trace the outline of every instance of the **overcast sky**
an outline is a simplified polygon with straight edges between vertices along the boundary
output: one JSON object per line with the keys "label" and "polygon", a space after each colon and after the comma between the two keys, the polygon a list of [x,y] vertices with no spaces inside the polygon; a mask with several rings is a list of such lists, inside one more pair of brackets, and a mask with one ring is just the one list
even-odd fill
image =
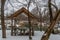
{"label": "overcast sky", "polygon": [[[27,4],[27,2],[23,0],[17,0],[21,2],[21,3],[17,3],[16,0],[10,0],[10,1],[14,7],[14,11],[16,11],[22,7],[18,7],[23,4],[20,4],[22,3]],[[11,6],[7,0],[6,0],[5,7],[5,14],[9,13],[13,13],[13,7],[11,7]],[[38,0],[42,2],[39,3],[42,5],[44,5],[48,2],[45,0],[46,1]],[[35,6],[32,4],[31,3],[29,10],[30,8],[30,12],[34,7],[37,7]],[[60,0],[56,0],[56,1],[57,6],[60,2]],[[1,4],[0,6],[1,8]],[[1,2],[0,1],[0,3],[1,3]],[[15,7],[16,7],[16,8],[15,9]]]}

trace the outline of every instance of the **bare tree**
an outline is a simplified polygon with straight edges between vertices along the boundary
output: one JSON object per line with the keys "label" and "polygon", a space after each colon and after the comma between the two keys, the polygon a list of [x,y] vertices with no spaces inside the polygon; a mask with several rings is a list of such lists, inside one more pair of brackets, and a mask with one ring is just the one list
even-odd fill
{"label": "bare tree", "polygon": [[36,5],[36,7],[38,11],[37,13],[40,15],[38,15],[40,20],[40,25],[39,23],[41,32],[42,30],[42,16],[41,11],[41,7],[39,7],[37,2],[35,3]]}
{"label": "bare tree", "polygon": [[49,12],[50,16],[50,22],[51,22],[53,18],[52,11],[51,4],[51,0],[49,0],[48,3]]}
{"label": "bare tree", "polygon": [[50,26],[48,28],[45,32],[41,39],[42,40],[48,40],[50,35],[53,30],[54,26],[56,23],[60,15],[60,10],[57,9],[58,8],[53,5],[56,9],[57,11],[57,12],[54,17],[55,18],[53,18],[52,13],[51,4],[51,0],[49,0],[48,3],[50,2],[49,6],[49,10],[50,14],[51,17],[52,15],[52,18],[50,17]]}
{"label": "bare tree", "polygon": [[6,38],[6,29],[4,19],[4,5],[6,0],[1,0],[1,20],[2,32],[2,38]]}
{"label": "bare tree", "polygon": [[60,15],[60,10],[59,10],[52,21],[51,21],[50,25],[46,31],[45,32],[41,39],[42,40],[48,40],[53,28],[57,21]]}
{"label": "bare tree", "polygon": [[[31,34],[31,30],[32,26],[31,28],[31,22],[29,14],[29,11],[28,13],[28,17],[29,29],[29,40],[32,40]],[[31,1],[32,0],[29,0],[27,9],[29,10],[30,5]]]}

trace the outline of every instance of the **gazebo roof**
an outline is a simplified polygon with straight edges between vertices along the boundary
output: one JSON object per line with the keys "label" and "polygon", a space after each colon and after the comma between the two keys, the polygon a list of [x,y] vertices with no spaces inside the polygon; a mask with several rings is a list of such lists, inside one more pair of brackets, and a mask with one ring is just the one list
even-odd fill
{"label": "gazebo roof", "polygon": [[10,18],[17,18],[17,16],[18,16],[22,13],[23,13],[28,16],[28,12],[30,17],[30,18],[35,19],[39,21],[39,20],[40,19],[33,15],[33,14],[23,7],[22,8],[15,12],[15,13],[8,17],[8,18],[12,19]]}

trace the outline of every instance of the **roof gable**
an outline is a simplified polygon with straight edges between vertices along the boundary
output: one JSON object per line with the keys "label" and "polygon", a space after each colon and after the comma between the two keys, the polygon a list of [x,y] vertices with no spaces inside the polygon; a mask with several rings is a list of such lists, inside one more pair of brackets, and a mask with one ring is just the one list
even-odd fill
{"label": "roof gable", "polygon": [[22,13],[23,13],[28,16],[28,12],[30,17],[30,18],[37,19],[37,20],[39,19],[35,16],[33,14],[23,7],[10,16],[7,18],[14,18],[15,16],[15,18]]}

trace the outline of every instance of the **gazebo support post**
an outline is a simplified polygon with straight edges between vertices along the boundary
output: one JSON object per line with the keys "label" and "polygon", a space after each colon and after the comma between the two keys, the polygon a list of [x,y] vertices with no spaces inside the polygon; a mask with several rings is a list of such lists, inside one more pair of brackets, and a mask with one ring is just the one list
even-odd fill
{"label": "gazebo support post", "polygon": [[16,36],[16,18],[14,18],[14,33],[15,31],[14,35]]}
{"label": "gazebo support post", "polygon": [[11,20],[11,36],[13,36],[13,17]]}

